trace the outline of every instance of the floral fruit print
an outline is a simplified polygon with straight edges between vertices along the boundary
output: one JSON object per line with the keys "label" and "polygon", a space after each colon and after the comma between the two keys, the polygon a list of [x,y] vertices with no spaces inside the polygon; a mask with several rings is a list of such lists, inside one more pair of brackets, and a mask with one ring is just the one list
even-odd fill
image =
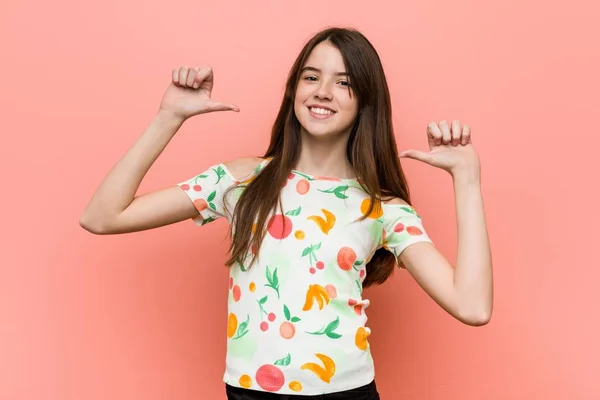
{"label": "floral fruit print", "polygon": [[238,324],[236,315],[232,313],[230,313],[228,318],[227,331],[227,336],[228,338],[232,338],[235,334],[237,329],[237,324]]}
{"label": "floral fruit print", "polygon": [[291,339],[295,334],[296,329],[294,323],[300,322],[302,320],[296,316],[292,316],[288,307],[284,304],[283,310],[286,321],[280,325],[280,334],[282,338],[287,339]]}
{"label": "floral fruit print", "polygon": [[336,287],[330,284],[325,286],[325,290],[326,290],[328,294],[330,299],[335,299],[337,296],[337,292]]}
{"label": "floral fruit print", "polygon": [[308,290],[307,290],[305,303],[302,309],[304,311],[308,311],[312,309],[315,301],[317,302],[319,310],[323,309],[325,303],[328,304],[330,300],[328,292],[324,288],[317,284],[314,284],[309,286]]}
{"label": "floral fruit print", "polygon": [[[368,214],[368,218],[375,219],[377,219],[383,216],[383,209],[380,202],[376,202],[373,207],[373,210]],[[363,215],[367,214],[368,211],[371,204],[371,199],[364,199],[361,204],[360,210]]]}
{"label": "floral fruit print", "polygon": [[321,216],[315,215],[306,218],[315,222],[323,233],[327,235],[334,226],[336,221],[335,215],[329,211],[325,209],[321,209],[321,210],[325,216],[325,220]]}
{"label": "floral fruit print", "polygon": [[408,226],[406,229],[407,233],[414,236],[422,235],[423,232],[417,227],[415,226]]}
{"label": "floral fruit print", "polygon": [[368,328],[366,329],[360,326],[357,330],[355,337],[355,343],[357,347],[361,350],[365,351],[368,347],[368,343],[367,338],[370,334],[370,330]]}
{"label": "floral fruit print", "polygon": [[320,192],[332,194],[336,196],[337,198],[342,199],[346,199],[350,197],[346,195],[346,192],[349,186],[347,185],[341,185],[330,189],[324,190],[319,189]]}
{"label": "floral fruit print", "polygon": [[333,321],[331,322],[320,330],[315,332],[305,332],[312,335],[326,335],[328,338],[333,339],[337,339],[341,338],[341,335],[334,331],[339,327],[339,317],[338,317]]}
{"label": "floral fruit print", "polygon": [[264,285],[271,288],[276,292],[278,298],[280,297],[279,288],[279,281],[277,273],[277,268],[275,268],[271,273],[271,271],[267,265],[266,267],[266,275],[267,283]]}
{"label": "floral fruit print", "polygon": [[329,357],[323,354],[316,353],[315,356],[321,360],[323,366],[315,363],[306,363],[300,367],[301,369],[310,371],[317,375],[323,382],[330,383],[332,377],[334,376],[336,367],[334,361]]}
{"label": "floral fruit print", "polygon": [[245,374],[246,375],[242,375],[239,379],[239,382],[240,386],[247,389],[251,387],[252,385],[252,380],[250,376]]}
{"label": "floral fruit print", "polygon": [[[315,397],[338,390],[361,380],[372,373],[371,332],[365,325],[370,300],[363,298],[363,283],[369,272],[366,267],[374,254],[383,247],[392,254],[415,242],[429,240],[412,205],[388,205],[371,198],[359,180],[308,176],[293,170],[281,191],[281,202],[266,218],[264,225],[259,225],[256,218],[248,223],[249,237],[248,252],[237,257],[227,281],[226,343],[228,352],[225,381],[242,388],[258,391],[256,397],[266,397],[270,394]],[[222,164],[209,169],[205,173],[180,184],[203,216],[194,222],[208,223],[222,217],[235,227],[233,220],[236,202],[242,197],[245,186],[255,178],[251,175],[235,178]],[[262,163],[257,174],[266,163]]]}
{"label": "floral fruit print", "polygon": [[241,290],[239,286],[238,285],[234,285],[232,291],[233,299],[236,303],[237,302],[240,300],[241,296]]}
{"label": "floral fruit print", "polygon": [[229,338],[230,328],[235,331],[235,334],[230,337],[230,339],[235,340],[239,339],[246,335],[248,333],[249,315],[247,317],[245,321],[241,323],[237,326],[237,330],[233,329],[233,324],[237,325],[237,317],[232,313],[231,315],[230,313],[230,318],[228,321],[228,336]]}
{"label": "floral fruit print", "polygon": [[308,192],[310,188],[310,184],[308,180],[304,179],[300,179],[302,180],[299,180],[296,186],[296,189],[299,194],[304,195]]}
{"label": "floral fruit print", "polygon": [[280,214],[276,214],[271,217],[268,222],[267,226],[267,230],[270,235],[274,238],[279,240],[284,239],[288,237],[292,231],[292,221],[287,216]]}
{"label": "floral fruit print", "polygon": [[193,201],[194,205],[198,211],[202,211],[208,208],[208,203],[203,199],[198,199]]}
{"label": "floral fruit print", "polygon": [[255,380],[258,385],[264,390],[268,392],[275,392],[281,389],[285,383],[285,379],[283,374],[280,369],[273,365],[266,364],[260,367],[257,371],[255,376]]}
{"label": "floral fruit print", "polygon": [[309,258],[309,263],[312,265],[318,262],[318,259],[315,252],[321,248],[321,241],[317,244],[311,245],[305,248],[302,253],[302,257],[304,257],[308,256]]}
{"label": "floral fruit print", "polygon": [[293,323],[286,321],[281,324],[280,327],[279,332],[280,330],[280,336],[285,339],[291,339],[295,334],[295,326]]}
{"label": "floral fruit print", "polygon": [[355,252],[352,248],[348,247],[344,247],[339,250],[337,257],[337,262],[339,266],[342,270],[348,271],[352,269],[352,267],[356,261],[357,256]]}

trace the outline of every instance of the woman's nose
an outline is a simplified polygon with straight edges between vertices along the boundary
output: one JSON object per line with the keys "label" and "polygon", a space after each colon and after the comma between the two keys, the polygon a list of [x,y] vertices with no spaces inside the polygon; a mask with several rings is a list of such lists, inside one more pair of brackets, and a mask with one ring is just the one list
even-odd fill
{"label": "woman's nose", "polygon": [[316,98],[325,99],[331,100],[332,98],[332,93],[330,85],[326,82],[322,82],[317,89],[315,93]]}

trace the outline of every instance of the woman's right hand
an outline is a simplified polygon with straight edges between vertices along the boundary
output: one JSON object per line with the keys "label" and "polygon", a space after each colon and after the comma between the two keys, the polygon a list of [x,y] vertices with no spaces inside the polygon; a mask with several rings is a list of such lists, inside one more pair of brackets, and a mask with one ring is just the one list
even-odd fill
{"label": "woman's right hand", "polygon": [[191,68],[184,66],[172,70],[172,81],[164,94],[160,105],[160,109],[171,113],[179,118],[184,120],[196,115],[218,111],[232,111],[239,112],[239,108],[235,105],[227,103],[218,102],[211,99],[211,93],[214,82],[214,75],[211,67],[197,67]]}

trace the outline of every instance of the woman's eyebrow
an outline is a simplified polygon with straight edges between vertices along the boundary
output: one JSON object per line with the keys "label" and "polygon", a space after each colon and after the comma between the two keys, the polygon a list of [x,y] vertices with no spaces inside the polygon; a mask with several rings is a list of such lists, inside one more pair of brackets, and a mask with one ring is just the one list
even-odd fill
{"label": "woman's eyebrow", "polygon": [[[319,69],[314,67],[308,66],[307,66],[303,68],[301,72],[309,71],[318,73],[322,73],[323,72]],[[348,76],[348,73],[346,72],[337,72],[333,75],[340,76]]]}

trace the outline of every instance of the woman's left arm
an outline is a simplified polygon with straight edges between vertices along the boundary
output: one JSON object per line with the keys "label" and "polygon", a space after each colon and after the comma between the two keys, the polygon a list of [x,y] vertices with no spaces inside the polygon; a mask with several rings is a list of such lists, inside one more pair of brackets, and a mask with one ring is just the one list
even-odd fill
{"label": "woman's left arm", "polygon": [[470,127],[466,126],[461,127],[459,121],[453,121],[451,128],[444,120],[439,124],[431,123],[428,128],[430,152],[410,150],[401,153],[401,157],[413,158],[445,170],[451,174],[454,188],[458,235],[457,264],[453,266],[430,242],[416,243],[408,247],[400,254],[399,259],[414,278],[433,299],[448,312],[464,323],[475,326],[484,325],[491,319],[493,304],[493,283],[492,260],[482,197],[479,159],[471,141]]}

